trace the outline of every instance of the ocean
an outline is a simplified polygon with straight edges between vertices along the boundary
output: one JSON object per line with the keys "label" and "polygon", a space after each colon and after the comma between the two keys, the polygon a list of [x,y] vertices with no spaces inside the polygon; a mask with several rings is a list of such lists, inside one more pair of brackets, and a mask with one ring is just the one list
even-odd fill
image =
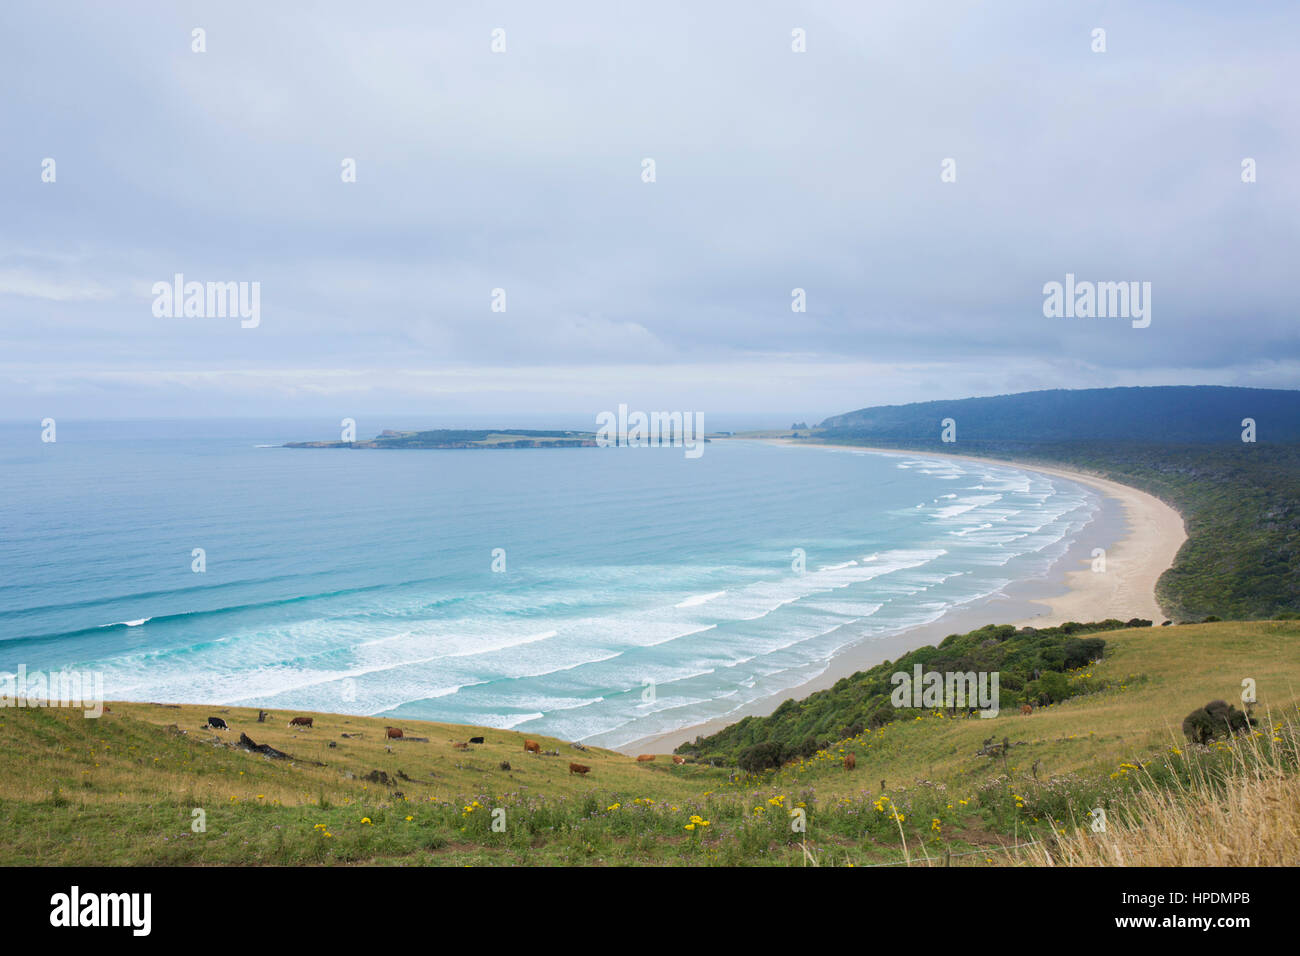
{"label": "ocean", "polygon": [[106,699],[178,701],[428,719],[516,729],[612,746],[723,716],[753,701],[814,679],[836,654],[989,598],[1013,582],[1043,577],[1100,509],[1097,492],[1070,480],[983,462],[715,440],[693,461],[679,448],[357,451],[274,447],[286,441],[338,438],[332,423],[249,421],[59,423],[56,443],[42,443],[39,424],[0,424],[0,674],[67,669],[102,672]]}

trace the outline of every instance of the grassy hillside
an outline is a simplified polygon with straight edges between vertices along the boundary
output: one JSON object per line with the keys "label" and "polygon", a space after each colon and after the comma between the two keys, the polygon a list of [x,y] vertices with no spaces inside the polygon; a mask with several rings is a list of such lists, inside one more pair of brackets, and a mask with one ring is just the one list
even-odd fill
{"label": "grassy hillside", "polygon": [[[911,702],[895,707],[893,675],[923,673],[998,673],[998,707],[1014,711],[1023,705],[1048,706],[1109,686],[1105,680],[1091,676],[1091,661],[1103,659],[1106,643],[1104,633],[1127,627],[1122,621],[1108,621],[1040,629],[992,625],[964,634],[951,634],[937,646],[926,646],[839,680],[834,686],[799,700],[787,699],[768,717],[747,717],[717,733],[682,746],[677,752],[735,763],[746,769],[756,770],[826,749],[831,739],[853,737],[895,721],[914,717],[918,712]],[[966,717],[978,707],[976,701],[956,699],[954,686],[951,701],[946,690],[940,709],[949,717]],[[1151,626],[1151,622],[1130,621],[1130,626]]]}
{"label": "grassy hillside", "polygon": [[[1298,740],[1286,723],[1300,697],[1300,624],[1289,622],[1228,623],[1107,631],[1104,660],[1084,672],[1102,688],[1024,716],[1005,710],[994,720],[926,712],[866,730],[776,770],[733,778],[734,769],[691,763],[674,767],[664,755],[648,765],[608,751],[579,751],[564,741],[533,737],[560,756],[528,756],[517,733],[401,720],[405,734],[429,739],[386,742],[383,719],[319,715],[312,730],[290,730],[283,712],[258,725],[254,710],[119,704],[97,721],[72,711],[0,709],[0,817],[6,832],[0,863],[165,864],[228,863],[581,864],[888,864],[950,858],[953,865],[1028,863],[1061,832],[1068,837],[1092,807],[1104,806],[1121,827],[1134,791],[1148,778],[1165,793],[1203,777],[1221,789],[1248,754],[1281,778],[1294,778]],[[1258,681],[1261,723],[1250,736],[1203,747],[1188,745],[1178,730],[1183,715],[1213,698],[1236,700],[1243,676]],[[232,748],[241,731],[294,757],[283,762]],[[986,738],[1009,741],[1007,755],[977,755]],[[209,713],[232,724],[227,734],[200,729]],[[462,753],[451,745],[481,733],[487,743]],[[567,773],[572,759],[592,767],[585,778]],[[206,833],[192,830],[196,808],[206,813]],[[504,810],[505,832],[491,829],[496,809]],[[856,755],[856,770],[843,770],[845,753]]]}

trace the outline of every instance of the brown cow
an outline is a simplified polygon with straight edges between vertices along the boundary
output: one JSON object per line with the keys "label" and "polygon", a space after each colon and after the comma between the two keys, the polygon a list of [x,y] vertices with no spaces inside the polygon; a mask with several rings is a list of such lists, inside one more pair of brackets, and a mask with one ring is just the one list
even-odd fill
{"label": "brown cow", "polygon": [[844,769],[847,771],[851,771],[855,769],[856,765],[856,759],[854,753],[849,753],[844,757],[843,762]]}
{"label": "brown cow", "polygon": [[570,774],[582,774],[584,775],[589,772],[591,768],[588,766],[576,763],[569,763],[569,770]]}
{"label": "brown cow", "polygon": [[1023,704],[1020,709],[1020,715],[1031,715],[1033,711],[1032,705],[1027,704]]}
{"label": "brown cow", "polygon": [[650,762],[655,760],[655,755],[651,754],[643,754],[636,757],[637,762]]}
{"label": "brown cow", "polygon": [[313,727],[313,718],[309,717],[294,717],[289,721],[288,726],[298,726]]}
{"label": "brown cow", "polygon": [[539,744],[533,741],[525,739],[524,744],[524,748],[526,752],[540,754],[541,748]]}
{"label": "brown cow", "polygon": [[685,758],[675,755],[671,758],[674,764],[680,765],[685,763]]}
{"label": "brown cow", "polygon": [[393,727],[386,727],[386,734],[388,739],[400,739],[403,737],[403,733],[401,729]]}
{"label": "brown cow", "polygon": [[468,743],[462,742],[453,743],[453,748],[460,750],[468,750],[469,746]]}

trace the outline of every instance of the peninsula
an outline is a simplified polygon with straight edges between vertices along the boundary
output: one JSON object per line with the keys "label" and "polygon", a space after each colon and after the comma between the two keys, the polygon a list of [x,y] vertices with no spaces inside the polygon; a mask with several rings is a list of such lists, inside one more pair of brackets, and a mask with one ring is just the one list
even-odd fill
{"label": "peninsula", "polygon": [[597,447],[596,435],[592,432],[527,430],[523,429],[481,430],[442,429],[415,431],[398,431],[386,429],[373,439],[362,441],[318,441],[285,443],[285,448],[411,449],[532,448]]}

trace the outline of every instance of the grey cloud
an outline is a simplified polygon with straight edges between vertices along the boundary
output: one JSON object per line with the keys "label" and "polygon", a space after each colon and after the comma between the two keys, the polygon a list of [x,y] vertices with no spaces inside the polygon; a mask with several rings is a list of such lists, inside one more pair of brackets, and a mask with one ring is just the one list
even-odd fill
{"label": "grey cloud", "polygon": [[[845,362],[935,366],[918,399],[951,389],[1006,390],[1002,368],[1025,368],[1027,381],[1128,384],[1162,376],[1284,385],[1276,376],[1297,358],[1292,280],[1300,186],[1289,173],[1300,135],[1297,63],[1290,48],[1300,9],[1280,2],[1235,8],[1168,3],[1089,9],[1027,1],[1002,4],[667,4],[628,8],[598,3],[465,6],[316,4],[308,14],[250,2],[196,7],[5,6],[0,12],[0,77],[12,93],[0,107],[7,212],[0,247],[0,313],[9,362],[87,375],[218,363],[226,372],[284,373],[286,395],[313,394],[298,375],[338,368],[485,367],[561,382],[571,368],[624,369],[624,382],[652,390],[666,365],[757,370],[795,361],[827,369],[826,415],[868,403],[835,368]],[[142,288],[177,271],[196,279],[261,281],[264,322],[254,333],[207,320],[154,320]],[[1084,279],[1151,281],[1155,314],[1148,330],[1109,320],[1049,320],[1042,316],[1042,285],[1072,272]],[[238,405],[230,377],[189,381],[177,401],[198,411],[208,390]],[[394,406],[437,399],[413,386],[386,391]],[[692,390],[716,404],[739,400],[734,386]],[[146,411],[162,386],[123,385]],[[489,30],[507,28],[508,53],[488,53]],[[1241,157],[1259,161],[1259,183],[1240,183]],[[789,52],[791,27],[808,30],[808,54]],[[58,159],[58,183],[39,182],[42,157]],[[208,53],[189,52],[191,27],[207,29]],[[1093,26],[1108,29],[1108,52],[1088,51]],[[339,182],[342,158],[357,159],[359,182]],[[790,312],[791,288],[807,289],[808,313]],[[492,288],[508,290],[506,314],[488,311]],[[940,183],[939,162],[956,158],[958,182]],[[656,159],[658,182],[639,181],[641,158]],[[547,386],[544,400],[579,406]]]}

